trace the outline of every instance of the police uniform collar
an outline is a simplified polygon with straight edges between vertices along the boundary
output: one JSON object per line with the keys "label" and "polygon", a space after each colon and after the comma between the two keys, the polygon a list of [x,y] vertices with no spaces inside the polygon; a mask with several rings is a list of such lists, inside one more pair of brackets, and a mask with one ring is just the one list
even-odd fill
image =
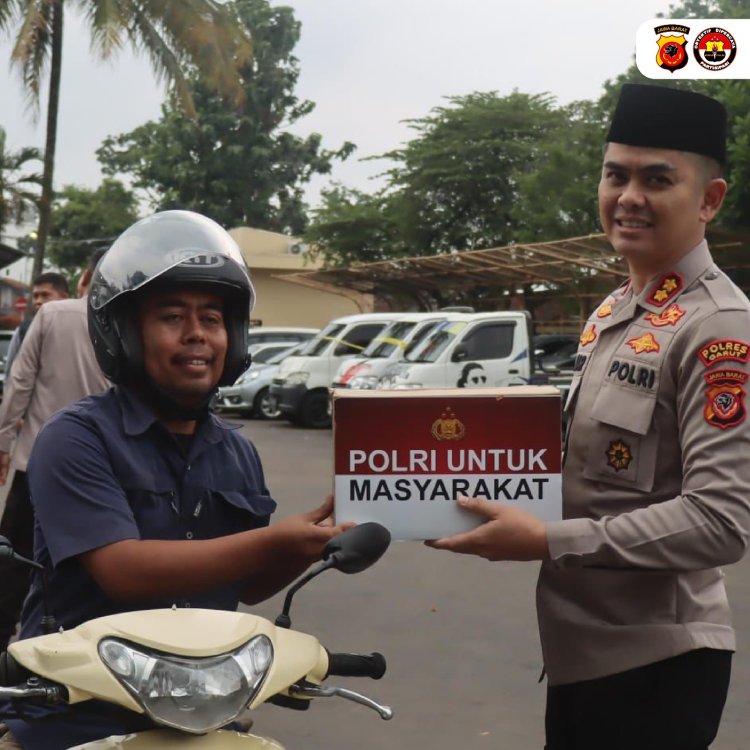
{"label": "police uniform collar", "polygon": [[678,262],[672,269],[656,276],[644,287],[637,300],[637,304],[650,312],[659,313],[664,311],[668,306],[676,301],[685,289],[689,288],[713,263],[707,243],[704,239]]}
{"label": "police uniform collar", "polygon": [[[121,406],[123,418],[123,425],[125,433],[133,436],[143,434],[154,424],[159,422],[158,418],[145,402],[134,392],[125,385],[119,384],[114,387],[115,393]],[[240,425],[230,424],[210,414],[208,419],[202,421],[198,426],[196,434],[200,433],[202,439],[209,443],[217,443],[222,441],[224,431],[239,429]]]}

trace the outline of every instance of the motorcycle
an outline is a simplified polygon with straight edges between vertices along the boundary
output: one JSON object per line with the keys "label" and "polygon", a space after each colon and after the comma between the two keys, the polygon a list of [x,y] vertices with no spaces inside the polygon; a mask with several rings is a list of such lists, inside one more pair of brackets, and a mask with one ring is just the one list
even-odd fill
{"label": "motorcycle", "polygon": [[[281,614],[274,621],[241,612],[177,608],[136,611],[97,618],[65,632],[55,632],[13,643],[0,658],[0,700],[25,701],[47,704],[73,703],[96,699],[148,716],[158,728],[86,743],[85,750],[147,750],[177,747],[192,750],[285,750],[276,740],[225,728],[243,714],[266,702],[304,711],[315,698],[339,697],[372,708],[383,719],[391,719],[393,711],[362,694],[323,682],[330,676],[356,676],[380,679],[387,668],[382,654],[363,655],[328,652],[313,635],[291,629],[289,612],[294,593],[324,570],[335,569],[345,573],[357,573],[371,566],[384,552],[391,541],[387,529],[373,522],[353,527],[328,542],[321,562],[288,589]],[[0,554],[41,569],[40,565],[17,555],[6,540],[0,537]]]}

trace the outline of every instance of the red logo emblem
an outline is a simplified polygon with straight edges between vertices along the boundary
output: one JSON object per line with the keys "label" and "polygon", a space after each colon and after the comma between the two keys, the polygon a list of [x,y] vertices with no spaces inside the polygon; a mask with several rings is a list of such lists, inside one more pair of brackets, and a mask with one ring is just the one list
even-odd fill
{"label": "red logo emblem", "polygon": [[663,69],[673,72],[686,66],[688,59],[686,48],[687,41],[685,35],[691,30],[687,27],[676,25],[665,25],[654,28],[655,33],[660,35],[657,39],[658,51],[656,57],[657,64]]}
{"label": "red logo emblem", "polygon": [[693,50],[694,56],[699,65],[704,69],[718,71],[726,68],[734,61],[737,51],[736,42],[732,34],[723,28],[715,27],[710,27],[698,34],[693,44]]}
{"label": "red logo emblem", "polygon": [[731,379],[722,380],[718,379],[706,390],[707,403],[704,409],[704,417],[708,423],[721,429],[726,429],[734,426],[744,421],[746,414],[744,399],[747,392],[738,384],[737,380]]}

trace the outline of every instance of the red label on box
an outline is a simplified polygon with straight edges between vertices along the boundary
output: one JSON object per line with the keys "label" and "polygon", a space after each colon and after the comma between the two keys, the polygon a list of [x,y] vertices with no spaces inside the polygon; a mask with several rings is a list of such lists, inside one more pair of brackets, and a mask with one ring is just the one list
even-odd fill
{"label": "red label on box", "polygon": [[376,520],[388,526],[395,538],[429,539],[464,530],[477,523],[454,503],[461,494],[517,505],[549,520],[561,517],[561,437],[559,392],[549,387],[520,387],[516,388],[437,391],[369,392],[365,395],[344,391],[334,396],[335,495],[337,520]]}

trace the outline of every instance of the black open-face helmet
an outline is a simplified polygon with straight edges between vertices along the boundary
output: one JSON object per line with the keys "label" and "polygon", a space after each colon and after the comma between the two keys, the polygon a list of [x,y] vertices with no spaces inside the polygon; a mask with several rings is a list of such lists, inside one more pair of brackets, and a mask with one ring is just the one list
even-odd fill
{"label": "black open-face helmet", "polygon": [[139,293],[146,289],[206,286],[225,300],[224,314],[228,343],[225,365],[218,385],[230,385],[249,366],[248,345],[249,316],[255,301],[255,295],[249,273],[237,244],[225,230],[209,218],[191,211],[173,210],[155,214],[136,223],[119,236],[95,269],[88,295],[88,328],[98,363],[106,376],[115,383],[144,377],[141,335],[136,313]]}

